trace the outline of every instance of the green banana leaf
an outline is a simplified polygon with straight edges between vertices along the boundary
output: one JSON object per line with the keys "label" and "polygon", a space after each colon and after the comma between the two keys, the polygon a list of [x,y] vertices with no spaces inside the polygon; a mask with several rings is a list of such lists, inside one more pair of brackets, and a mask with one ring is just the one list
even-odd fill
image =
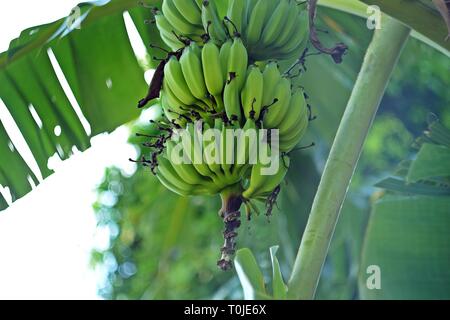
{"label": "green banana leaf", "polygon": [[239,278],[244,294],[244,299],[249,300],[273,299],[284,300],[287,298],[287,287],[283,279],[279,262],[276,256],[279,246],[273,246],[269,248],[272,267],[272,297],[267,292],[263,274],[257,263],[256,259],[251,250],[247,248],[244,248],[237,251],[235,259],[235,264],[236,272]]}
{"label": "green banana leaf", "polygon": [[[144,42],[162,44],[154,25],[146,25],[145,20],[151,20],[150,9],[144,7],[133,0],[112,0],[110,1],[97,1],[79,4],[80,16],[74,23],[69,16],[49,24],[24,30],[18,38],[12,41],[8,50],[0,55],[0,98],[6,106],[20,130],[39,167],[39,172],[32,172],[19,153],[2,125],[0,129],[0,148],[2,156],[0,162],[0,184],[4,187],[9,187],[13,202],[31,191],[30,179],[36,186],[39,182],[38,176],[45,178],[52,173],[47,164],[49,158],[55,154],[64,160],[70,156],[74,147],[81,151],[90,147],[90,137],[103,132],[109,132],[138,116],[137,101],[144,96],[147,90],[147,85],[144,80],[144,71],[137,59],[131,46],[124,21],[123,12],[128,10]],[[63,88],[58,71],[62,72],[81,110],[82,116],[78,113]],[[8,206],[1,196],[0,211]],[[154,5],[160,2],[151,0],[145,3]],[[155,61],[150,60],[148,64],[150,68],[155,65]],[[149,51],[152,57],[162,53]],[[62,133],[57,135],[54,130],[58,127]],[[41,123],[35,120],[36,113]]]}
{"label": "green banana leaf", "polygon": [[274,246],[270,248],[270,252],[272,267],[272,294],[275,299],[283,300],[287,299],[287,287],[283,279],[283,275],[282,275],[279,262],[277,256],[276,258],[276,254],[279,248],[279,246]]}
{"label": "green banana leaf", "polygon": [[386,178],[380,182],[375,185],[377,187],[386,189],[398,192],[412,194],[420,195],[439,196],[446,196],[450,195],[450,189],[447,187],[442,187],[420,182],[414,183],[409,183],[403,180],[395,178]]}
{"label": "green banana leaf", "polygon": [[[387,196],[375,204],[368,227],[364,245],[359,277],[359,288],[362,299],[450,299],[450,198],[446,197],[412,196]],[[381,289],[370,289],[366,282],[371,274],[367,274],[367,268],[372,265],[379,266],[380,272]]]}
{"label": "green banana leaf", "polygon": [[[34,182],[38,181],[21,156],[16,150],[8,138],[2,124],[0,122],[0,153],[2,156],[2,160],[0,164],[0,185],[6,186],[10,186],[10,189],[14,191],[12,194],[14,196],[13,200],[21,197],[28,193],[30,186],[28,179],[29,176]],[[0,211],[8,206],[6,201],[0,193]]]}
{"label": "green banana leaf", "polygon": [[248,300],[260,299],[267,295],[264,282],[264,278],[262,273],[258,265],[254,256],[248,248],[244,248],[237,251],[235,259],[235,267],[243,289],[245,299]]}
{"label": "green banana leaf", "polygon": [[[417,182],[415,181],[436,177],[450,177],[450,148],[429,143],[425,143],[422,147],[418,154],[416,159],[411,166],[408,174],[407,179],[410,182]],[[440,159],[439,163],[436,162],[436,159]]]}
{"label": "green banana leaf", "polygon": [[[389,194],[383,197],[374,204],[372,212],[365,237],[359,276],[359,287],[362,299],[450,299],[450,184],[448,179],[450,168],[448,157],[450,137],[450,130],[444,128],[438,121],[433,121],[424,137],[418,140],[421,145],[418,155],[413,161],[403,162],[397,173],[400,177],[381,184],[388,189]],[[380,272],[379,277],[379,286],[374,288],[367,284],[370,278],[367,271],[370,266],[376,266]],[[412,181],[421,180],[416,183],[407,183],[408,180]]]}

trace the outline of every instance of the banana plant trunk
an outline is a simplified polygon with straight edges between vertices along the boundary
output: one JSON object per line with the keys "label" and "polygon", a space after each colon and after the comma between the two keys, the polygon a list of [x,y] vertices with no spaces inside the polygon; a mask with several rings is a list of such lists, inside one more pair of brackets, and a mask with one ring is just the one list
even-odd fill
{"label": "banana plant trunk", "polygon": [[373,39],[368,49],[361,69],[353,91],[344,114],[326,164],[305,231],[302,239],[289,283],[288,298],[293,299],[313,299],[319,281],[320,275],[348,188],[353,175],[366,138],[393,70],[411,30],[399,22],[383,14],[381,24],[381,29],[375,31]]}

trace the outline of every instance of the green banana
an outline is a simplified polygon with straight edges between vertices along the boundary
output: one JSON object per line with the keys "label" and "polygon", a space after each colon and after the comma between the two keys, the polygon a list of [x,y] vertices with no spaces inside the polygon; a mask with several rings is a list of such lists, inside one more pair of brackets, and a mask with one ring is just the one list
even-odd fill
{"label": "green banana", "polygon": [[186,194],[190,194],[192,189],[192,185],[190,185],[180,178],[178,174],[175,171],[170,161],[164,157],[158,157],[157,176],[161,176],[163,177],[178,190],[182,190]]}
{"label": "green banana", "polygon": [[197,100],[191,93],[184,77],[180,63],[176,57],[172,56],[166,64],[164,68],[165,79],[167,79],[167,84],[170,89],[181,102],[186,105],[194,105]]}
{"label": "green banana", "polygon": [[223,73],[225,80],[228,76],[228,63],[230,55],[231,47],[233,43],[234,42],[230,39],[229,39],[221,46],[220,50],[219,57],[221,63],[222,71],[222,75]]}
{"label": "green banana", "polygon": [[246,0],[245,17],[246,24],[245,29],[249,28],[248,27],[251,14],[253,11],[258,1],[259,0]]}
{"label": "green banana", "polygon": [[[164,0],[162,4],[162,11],[164,15],[170,23],[176,30],[174,31],[181,35],[185,36],[192,35],[200,35],[204,32],[200,25],[196,25],[192,24],[185,19],[183,14],[178,11],[175,5],[172,0]],[[182,0],[185,1],[187,0]]]}
{"label": "green banana", "polygon": [[217,106],[217,112],[223,111],[222,93],[226,81],[226,77],[222,69],[220,58],[220,51],[213,41],[208,41],[204,46],[202,50],[202,60],[204,81],[209,92],[215,99]]}
{"label": "green banana", "polygon": [[245,35],[247,44],[250,48],[258,44],[262,34],[263,28],[266,22],[266,18],[270,13],[270,4],[274,2],[270,0],[259,0],[253,9],[249,11],[249,18],[248,24]]}
{"label": "green banana", "polygon": [[245,84],[241,93],[241,99],[244,115],[247,119],[251,118],[258,119],[261,111],[263,94],[264,86],[264,80],[263,75],[258,67],[252,66],[248,69],[248,73]]}
{"label": "green banana", "polygon": [[241,112],[240,97],[240,93],[239,84],[233,73],[229,73],[229,79],[225,85],[223,96],[223,100],[226,114],[229,120],[234,121],[241,121],[242,116]]}
{"label": "green banana", "polygon": [[272,104],[275,98],[275,89],[277,85],[281,80],[282,78],[276,62],[271,62],[267,64],[263,73],[263,80],[264,86],[262,102],[262,106],[268,106]]}
{"label": "green banana", "polygon": [[160,32],[161,37],[166,44],[173,50],[177,50],[183,47],[185,46],[177,39],[177,38],[173,32],[175,32],[175,28],[174,28],[163,14],[159,11],[155,14],[155,22],[157,27]]}
{"label": "green banana", "polygon": [[287,42],[278,47],[276,47],[274,51],[278,51],[281,54],[287,54],[294,51],[298,49],[299,45],[308,41],[309,27],[309,19],[307,11],[302,11],[297,18],[296,32],[292,33],[292,34]]}
{"label": "green banana", "polygon": [[185,113],[185,111],[189,109],[189,107],[181,102],[172,91],[167,83],[167,82],[165,78],[163,82],[163,87],[162,91],[160,95],[165,98],[165,103],[173,110],[180,113]]}
{"label": "green banana", "polygon": [[184,196],[199,195],[211,195],[216,194],[219,190],[216,186],[212,184],[207,187],[203,185],[193,184],[194,185],[189,184],[182,180],[180,176],[176,172],[171,163],[168,159],[161,155],[158,159],[158,166],[156,172],[158,179],[167,187],[171,190],[179,194]]}
{"label": "green banana", "polygon": [[[221,152],[221,166],[226,178],[232,180],[231,166],[234,158],[234,146],[233,139],[230,140],[230,133],[233,132],[228,130],[233,129],[224,123],[222,127],[220,144]],[[234,138],[234,134],[232,137]]]}
{"label": "green banana", "polygon": [[288,0],[279,0],[279,3],[269,20],[265,26],[261,38],[261,44],[266,47],[271,45],[283,31],[283,28],[286,23],[289,12],[289,4]]}
{"label": "green banana", "polygon": [[191,161],[196,170],[203,176],[207,177],[211,177],[214,182],[215,178],[214,173],[209,169],[208,165],[204,161],[202,149],[203,149],[203,141],[198,140],[200,131],[198,127],[196,129],[195,124],[191,124],[187,123],[186,129],[189,134],[189,139],[191,140],[187,144],[187,139],[183,139],[183,146],[186,153],[187,149]]}
{"label": "green banana", "polygon": [[278,160],[279,163],[277,172],[273,175],[263,175],[262,170],[266,167],[259,162],[255,165],[252,168],[250,179],[250,183],[247,189],[242,194],[245,199],[251,199],[256,198],[261,195],[264,195],[271,192],[278,186],[281,184],[285,177],[290,165],[289,157],[285,156],[281,156]]}
{"label": "green banana", "polygon": [[246,0],[230,0],[227,13],[227,18],[231,21],[227,21],[228,25],[227,24],[228,30],[230,35],[235,35],[236,37],[236,32],[241,35],[245,29],[247,23],[246,8]]}
{"label": "green banana", "polygon": [[228,70],[227,75],[234,73],[237,80],[238,86],[237,86],[239,91],[241,90],[245,80],[248,64],[248,54],[246,49],[243,43],[241,38],[235,37],[233,40],[233,44],[231,45],[228,62]]}
{"label": "green banana", "polygon": [[271,106],[268,109],[263,120],[264,126],[267,129],[277,128],[280,123],[288,111],[291,97],[291,81],[286,78],[281,78],[275,88],[275,92],[277,101]]}
{"label": "green banana", "polygon": [[279,148],[281,152],[288,152],[292,150],[299,142],[306,132],[307,128],[308,128],[309,120],[307,116],[303,116],[300,121],[293,129],[290,133],[283,136],[280,136]]}
{"label": "green banana", "polygon": [[167,103],[172,110],[178,113],[182,114],[186,114],[190,111],[194,111],[200,114],[203,118],[207,116],[207,113],[210,107],[200,100],[196,100],[195,104],[191,105],[186,105],[179,100],[168,85],[166,79],[164,79],[164,83],[163,87],[166,98]]}
{"label": "green banana", "polygon": [[191,195],[190,191],[191,193],[190,189],[187,190],[178,188],[178,187],[171,183],[166,177],[162,175],[158,169],[156,175],[161,184],[169,190],[179,195],[184,196],[189,196]]}
{"label": "green banana", "polygon": [[228,146],[228,150],[232,150],[233,154],[232,155],[233,159],[232,163],[230,167],[230,174],[227,179],[230,184],[234,184],[240,182],[243,176],[250,166],[247,160],[242,163],[237,163],[240,157],[239,152],[243,152],[243,147],[247,146],[245,143],[247,139],[244,133],[244,130],[249,131],[248,128],[245,129],[241,127],[239,123],[234,123],[231,127],[233,129],[232,134],[233,135],[229,134],[229,138],[232,137],[233,145]]}
{"label": "green banana", "polygon": [[[158,28],[165,43],[175,50],[183,48],[183,43],[177,39],[177,35],[191,39],[200,45],[205,41],[204,32],[208,33],[213,42],[220,46],[227,41],[228,36],[240,35],[247,48],[247,55],[254,61],[263,61],[269,59],[287,60],[296,56],[304,49],[308,35],[308,11],[294,0],[223,0],[219,1],[209,0],[163,0],[162,12],[155,15]],[[228,21],[222,19],[225,9]],[[225,74],[233,70],[226,69]],[[164,22],[160,17],[164,15]],[[228,49],[226,45],[224,52]]]}
{"label": "green banana", "polygon": [[230,0],[215,0],[215,2],[218,14],[220,18],[221,19],[222,19],[226,16],[229,5]]}
{"label": "green banana", "polygon": [[156,11],[154,16],[156,25],[159,31],[164,32],[165,32],[168,34],[173,34],[173,31],[175,31],[175,29],[167,19],[162,13],[161,11]]}
{"label": "green banana", "polygon": [[[169,140],[166,145],[167,149],[167,153],[168,159],[171,163],[173,168],[180,178],[188,184],[195,185],[203,185],[206,187],[213,187],[213,181],[208,177],[201,176],[196,170],[192,164],[193,163],[184,163],[183,159],[179,159],[181,163],[176,163],[173,158],[175,155],[173,153],[176,146],[176,142]],[[176,155],[177,156],[181,155]]]}
{"label": "green banana", "polygon": [[176,41],[172,39],[167,35],[166,36],[165,32],[160,31],[160,36],[163,41],[171,50],[176,51],[182,48],[184,45],[179,42],[178,40]]}
{"label": "green banana", "polygon": [[188,87],[190,91],[194,97],[200,100],[206,100],[208,94],[205,83],[203,73],[202,63],[201,58],[201,52],[196,43],[192,42],[189,46],[185,48],[183,54],[181,55],[180,62],[181,68]]}
{"label": "green banana", "polygon": [[184,119],[179,119],[179,117],[177,114],[173,113],[173,109],[171,108],[169,103],[167,101],[167,97],[164,91],[165,90],[161,90],[160,97],[161,106],[163,110],[163,112],[167,119],[171,122],[173,122],[173,121],[179,125],[185,125],[185,123]]}
{"label": "green banana", "polygon": [[[203,148],[204,158],[206,163],[211,171],[217,176],[216,180],[221,182],[225,180],[224,175],[221,168],[220,147],[221,132],[219,128],[222,128],[223,123],[220,119],[216,119],[214,128],[212,128],[207,124],[205,124],[204,129],[206,130],[211,129],[211,140],[203,139]],[[225,187],[226,184],[220,185]]]}
{"label": "green banana", "polygon": [[290,101],[289,110],[286,114],[279,126],[279,133],[280,137],[286,136],[291,132],[300,124],[303,118],[308,118],[308,113],[307,104],[302,89],[293,94]]}
{"label": "green banana", "polygon": [[300,120],[296,125],[292,127],[290,131],[280,136],[280,143],[290,142],[295,139],[295,137],[301,136],[300,133],[305,132],[307,127],[309,123],[309,120],[307,116],[304,116],[305,112],[302,112],[302,115],[300,116]]}
{"label": "green banana", "polygon": [[248,166],[256,163],[257,150],[258,132],[255,121],[254,119],[248,118],[244,126],[237,137],[235,166],[233,168],[233,174],[240,174],[239,169],[243,166]]}
{"label": "green banana", "polygon": [[308,10],[299,10],[297,15],[295,19],[296,21],[294,30],[297,31],[291,33],[286,43],[277,45],[276,48],[278,49],[282,49],[283,52],[287,52],[290,51],[306,38],[308,38],[309,32],[309,14]]}
{"label": "green banana", "polygon": [[293,33],[298,32],[298,22],[299,10],[297,5],[295,1],[291,1],[289,5],[288,14],[286,18],[286,22],[282,29],[280,34],[276,37],[272,45],[272,46],[277,47],[281,47],[285,45],[291,37]]}
{"label": "green banana", "polygon": [[225,27],[222,22],[218,15],[217,9],[214,0],[204,0],[202,3],[202,22],[204,30],[206,30],[209,35],[214,41],[218,43],[222,43],[226,40],[227,36],[225,31]]}
{"label": "green banana", "polygon": [[305,134],[308,126],[307,124],[301,124],[302,129],[297,132],[295,136],[288,140],[284,139],[283,138],[280,142],[279,147],[280,152],[289,152],[295,148]]}
{"label": "green banana", "polygon": [[198,25],[202,26],[201,14],[201,10],[198,6],[195,0],[173,0],[173,2],[178,12],[182,13],[186,20],[190,23],[194,25]]}

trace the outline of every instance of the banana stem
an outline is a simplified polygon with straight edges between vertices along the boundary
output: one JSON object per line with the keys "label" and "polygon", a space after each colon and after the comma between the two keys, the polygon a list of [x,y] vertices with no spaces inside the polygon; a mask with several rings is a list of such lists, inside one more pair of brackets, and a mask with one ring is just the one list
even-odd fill
{"label": "banana stem", "polygon": [[224,222],[225,228],[223,233],[224,239],[224,245],[221,249],[221,258],[217,263],[220,269],[226,271],[231,269],[233,265],[232,262],[235,252],[236,245],[237,229],[241,226],[240,216],[241,218],[240,208],[243,202],[241,194],[242,191],[240,186],[234,186],[225,190],[221,193],[222,207],[219,213]]}
{"label": "banana stem", "polygon": [[313,204],[312,209],[298,252],[289,284],[288,296],[292,299],[313,299],[315,294],[321,272],[339,215],[344,200],[364,143],[393,70],[397,62],[402,49],[410,33],[410,29],[393,19],[383,14],[382,21],[382,29],[376,31],[367,52],[360,72],[340,125],[334,142]]}

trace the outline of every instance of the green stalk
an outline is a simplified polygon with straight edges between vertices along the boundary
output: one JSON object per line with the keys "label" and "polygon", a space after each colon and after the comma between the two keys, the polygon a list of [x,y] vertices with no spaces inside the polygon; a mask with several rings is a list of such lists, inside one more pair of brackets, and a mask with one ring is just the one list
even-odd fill
{"label": "green stalk", "polygon": [[313,299],[322,269],[339,215],[343,203],[353,174],[355,170],[363,145],[384,93],[392,72],[397,62],[403,47],[410,33],[410,29],[393,19],[383,14],[382,21],[382,29],[376,31],[367,52],[352,94],[342,119],[326,165],[312,208],[310,215],[299,249],[289,284],[288,296],[292,299]]}

